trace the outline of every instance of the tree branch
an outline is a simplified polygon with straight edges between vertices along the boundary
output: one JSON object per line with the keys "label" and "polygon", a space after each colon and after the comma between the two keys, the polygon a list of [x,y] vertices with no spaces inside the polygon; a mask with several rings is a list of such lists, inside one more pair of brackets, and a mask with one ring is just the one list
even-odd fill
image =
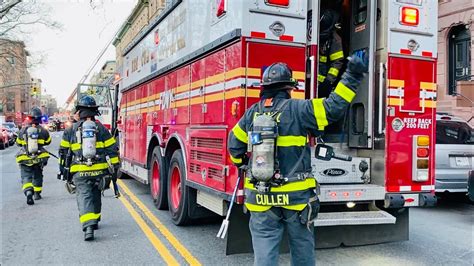
{"label": "tree branch", "polygon": [[13,0],[13,2],[0,6],[0,19],[2,19],[8,12],[22,1],[23,0]]}

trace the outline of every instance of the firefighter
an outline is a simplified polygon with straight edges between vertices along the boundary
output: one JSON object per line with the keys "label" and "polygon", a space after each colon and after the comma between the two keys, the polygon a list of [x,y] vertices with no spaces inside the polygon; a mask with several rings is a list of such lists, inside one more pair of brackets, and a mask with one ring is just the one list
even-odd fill
{"label": "firefighter", "polygon": [[21,147],[19,152],[17,153],[16,160],[20,167],[23,187],[23,191],[26,197],[26,201],[28,205],[34,205],[34,200],[38,200],[42,199],[41,195],[43,182],[43,168],[47,163],[50,154],[43,148],[51,143],[51,138],[49,132],[41,126],[42,111],[37,107],[33,107],[28,116],[24,127],[20,131],[16,141],[17,145]]}
{"label": "firefighter", "polygon": [[73,124],[69,130],[65,130],[60,146],[60,155],[71,154],[71,160],[66,161],[70,164],[64,166],[68,168],[75,186],[75,191],[79,212],[79,219],[82,225],[85,241],[90,241],[94,239],[94,230],[98,230],[98,224],[101,218],[101,192],[109,188],[112,177],[119,166],[118,150],[115,140],[104,126],[99,122],[95,120],[95,116],[99,114],[97,104],[92,96],[86,95],[79,100],[76,106],[76,110],[79,115],[79,121]]}
{"label": "firefighter", "polygon": [[249,226],[252,238],[255,260],[255,265],[278,265],[279,245],[285,227],[288,233],[292,265],[315,265],[313,223],[319,210],[319,201],[316,192],[317,183],[312,174],[308,135],[318,136],[323,133],[325,126],[340,119],[355,96],[359,85],[367,68],[366,61],[353,56],[349,62],[347,70],[343,75],[335,90],[325,99],[300,100],[290,99],[290,92],[298,85],[293,78],[291,69],[284,63],[274,63],[264,71],[261,95],[261,100],[249,108],[229,134],[228,144],[231,161],[238,167],[248,167],[244,184],[245,192],[245,205],[251,214]]}
{"label": "firefighter", "polygon": [[319,52],[318,86],[318,95],[327,96],[335,86],[340,71],[344,64],[344,56],[342,43],[342,39],[336,31],[336,24],[340,18],[337,12],[331,9],[327,9],[322,12],[320,20],[320,30],[319,41],[320,45]]}

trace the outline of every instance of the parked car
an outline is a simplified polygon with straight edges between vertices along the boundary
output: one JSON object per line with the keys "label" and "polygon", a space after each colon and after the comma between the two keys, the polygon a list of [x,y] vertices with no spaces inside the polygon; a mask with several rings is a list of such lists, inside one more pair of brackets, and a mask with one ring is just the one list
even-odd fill
{"label": "parked car", "polygon": [[5,128],[0,127],[0,149],[4,149],[9,147],[10,146],[9,141],[9,137],[7,132]]}
{"label": "parked car", "polygon": [[17,125],[13,122],[5,122],[4,124],[3,122],[3,127],[9,128],[14,134],[18,135],[19,131],[19,129]]}
{"label": "parked car", "polygon": [[17,137],[15,133],[9,128],[4,127],[0,130],[5,131],[6,131],[7,134],[9,139],[9,146],[13,146],[16,140],[16,136]]}
{"label": "parked car", "polygon": [[436,161],[435,170],[436,184],[435,188],[436,192],[467,192],[468,172],[474,167],[474,130],[467,122],[460,118],[449,115],[442,115],[438,114],[436,124]]}

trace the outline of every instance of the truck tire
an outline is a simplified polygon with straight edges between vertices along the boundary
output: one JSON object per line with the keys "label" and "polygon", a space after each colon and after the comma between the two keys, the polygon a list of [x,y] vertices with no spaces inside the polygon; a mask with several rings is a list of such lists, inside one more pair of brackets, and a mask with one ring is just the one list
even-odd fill
{"label": "truck tire", "polygon": [[172,220],[175,225],[184,225],[188,223],[190,219],[189,218],[188,208],[189,202],[189,189],[186,185],[186,168],[184,162],[182,151],[178,149],[173,154],[170,161],[170,165],[168,175],[168,194],[169,210]]}
{"label": "truck tire", "polygon": [[0,143],[0,150],[4,150],[6,148],[5,143]]}
{"label": "truck tire", "polygon": [[150,189],[150,193],[157,209],[163,210],[168,208],[167,187],[167,178],[164,158],[160,155],[159,147],[154,147],[153,151],[148,172],[148,178]]}

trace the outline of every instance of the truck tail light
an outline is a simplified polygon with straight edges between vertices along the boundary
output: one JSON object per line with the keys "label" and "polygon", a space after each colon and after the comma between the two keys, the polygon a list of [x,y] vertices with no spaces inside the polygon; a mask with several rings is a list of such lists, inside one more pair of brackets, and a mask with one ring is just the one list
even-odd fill
{"label": "truck tail light", "polygon": [[268,5],[284,7],[288,7],[289,5],[290,0],[267,0],[264,2]]}
{"label": "truck tail light", "polygon": [[423,158],[428,157],[429,153],[429,149],[427,148],[417,148],[417,156]]}
{"label": "truck tail light", "polygon": [[425,135],[419,135],[413,137],[413,149],[412,180],[416,182],[424,182],[429,180],[429,158],[430,150],[429,152],[430,137]]}
{"label": "truck tail light", "polygon": [[420,169],[428,169],[428,159],[418,159],[417,162],[417,168]]}
{"label": "truck tail light", "polygon": [[429,146],[430,141],[429,136],[417,136],[417,145],[420,146]]}
{"label": "truck tail light", "polygon": [[413,26],[417,26],[419,23],[419,11],[417,8],[409,7],[402,7],[401,12],[400,23],[404,25]]}
{"label": "truck tail light", "polygon": [[227,11],[226,12],[227,8],[226,1],[228,0],[219,0],[217,7],[216,14],[217,17],[220,17],[224,15]]}
{"label": "truck tail light", "polygon": [[428,169],[424,169],[422,170],[417,170],[416,173],[417,171],[416,177],[416,181],[423,182],[423,181],[427,181],[429,180]]}

